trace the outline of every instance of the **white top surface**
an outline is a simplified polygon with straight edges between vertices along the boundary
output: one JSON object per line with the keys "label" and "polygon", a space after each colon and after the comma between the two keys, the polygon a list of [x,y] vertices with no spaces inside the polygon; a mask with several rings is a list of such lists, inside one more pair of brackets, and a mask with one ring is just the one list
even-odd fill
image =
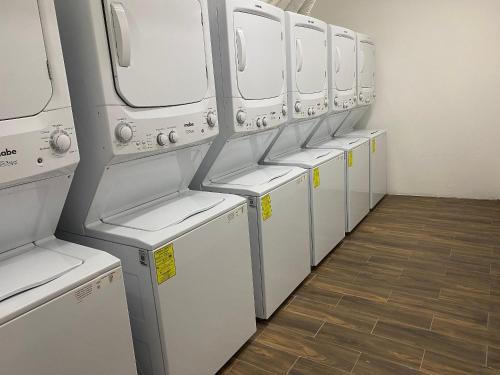
{"label": "white top surface", "polygon": [[91,224],[87,228],[88,235],[109,241],[148,250],[153,250],[165,244],[239,206],[246,203],[246,199],[233,195],[196,191],[186,191],[179,195],[156,200],[152,202]]}
{"label": "white top surface", "polygon": [[48,73],[47,58],[37,0],[26,0],[24,1],[0,1],[0,23],[2,27],[0,35],[0,45],[2,52],[2,61],[0,67],[0,120],[36,115],[44,109],[52,96],[52,85]]}
{"label": "white top surface", "polygon": [[82,264],[82,260],[49,250],[36,247],[32,250],[10,258],[0,262],[0,302],[14,295],[35,287],[42,285],[55,279],[74,268]]}
{"label": "white top surface", "polygon": [[331,148],[336,149],[347,151],[351,150],[369,141],[367,138],[355,137],[347,137],[343,136],[341,137],[335,137],[331,140],[322,144],[314,146],[314,148],[327,149]]}
{"label": "white top surface", "polygon": [[309,169],[315,168],[323,163],[333,159],[338,156],[343,154],[343,150],[337,150],[333,149],[329,150],[325,149],[307,149],[299,152],[292,153],[292,154],[273,159],[268,162],[272,164],[296,165],[302,168]]}
{"label": "white top surface", "polygon": [[204,184],[204,188],[213,191],[221,191],[229,193],[250,196],[260,196],[284,184],[305,173],[304,169],[292,166],[285,166],[259,165],[249,170],[242,171],[213,180],[208,184]]}
{"label": "white top surface", "polygon": [[[62,295],[103,274],[120,266],[120,261],[115,257],[107,253],[50,237],[45,240],[19,248],[3,255],[0,259],[0,284],[3,296],[12,295],[0,301],[0,326],[6,322],[19,316],[49,301]],[[31,284],[31,288],[26,287]]]}
{"label": "white top surface", "polygon": [[355,130],[344,135],[346,137],[360,137],[367,138],[371,139],[381,135],[387,132],[386,130],[372,129],[364,129],[362,130]]}

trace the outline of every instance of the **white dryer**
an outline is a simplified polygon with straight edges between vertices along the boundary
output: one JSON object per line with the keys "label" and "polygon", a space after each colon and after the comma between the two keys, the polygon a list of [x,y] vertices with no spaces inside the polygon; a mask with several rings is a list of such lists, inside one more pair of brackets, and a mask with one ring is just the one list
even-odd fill
{"label": "white dryer", "polygon": [[370,142],[370,209],[373,209],[377,204],[387,193],[387,130],[375,130],[365,129],[363,130],[355,130],[346,134],[347,137],[364,138],[368,138]]}
{"label": "white dryer", "polygon": [[358,104],[360,106],[372,104],[376,98],[375,85],[375,41],[368,35],[357,33],[357,82]]}
{"label": "white dryer", "polygon": [[126,0],[119,2],[108,0],[57,0],[57,9],[76,121],[76,129],[81,139],[80,148],[82,160],[75,177],[59,226],[60,235],[77,243],[88,244],[120,257],[125,271],[125,283],[134,344],[139,373],[146,375],[194,375],[217,372],[256,330],[255,320],[246,199],[231,195],[189,190],[188,185],[219,130],[218,125],[207,5],[205,0]]}
{"label": "white dryer", "polygon": [[0,107],[0,208],[3,220],[0,226],[0,352],[1,372],[7,374],[78,375],[137,374],[123,283],[123,273],[119,259],[103,252],[56,239],[54,233],[79,157],[54,4],[52,0],[0,2],[0,44],[2,48]]}
{"label": "white dryer", "polygon": [[310,147],[321,149],[338,149],[344,152],[345,161],[346,201],[346,232],[352,232],[353,230],[369,212],[370,207],[369,203],[369,189],[370,185],[369,178],[369,140],[365,138],[334,137],[329,141]]}
{"label": "white dryer", "polygon": [[306,171],[298,167],[258,165],[280,128],[288,119],[285,46],[285,15],[282,10],[263,2],[251,0],[214,0],[209,2],[211,31],[221,131],[194,177],[192,187],[197,189],[236,194],[246,198],[249,204],[249,222],[252,256],[256,311],[257,317],[267,319],[306,277],[310,272],[310,258],[309,195]]}

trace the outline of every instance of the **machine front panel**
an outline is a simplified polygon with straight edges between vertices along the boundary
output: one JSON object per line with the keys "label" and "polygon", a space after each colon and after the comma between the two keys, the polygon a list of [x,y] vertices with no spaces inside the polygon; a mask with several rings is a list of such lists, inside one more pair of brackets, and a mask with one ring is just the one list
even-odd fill
{"label": "machine front panel", "polygon": [[[347,170],[349,195],[348,230],[349,232],[353,230],[369,212],[369,143],[365,142],[359,146],[347,152]],[[350,152],[352,156],[348,156]]]}
{"label": "machine front panel", "polygon": [[297,90],[301,93],[308,94],[323,93],[327,86],[327,76],[326,72],[327,64],[326,32],[306,27],[298,26],[294,28],[295,39],[296,67],[296,73],[295,71]]}
{"label": "machine front panel", "polygon": [[104,4],[116,89],[123,100],[132,107],[154,107],[173,106],[198,102],[206,98],[208,87],[208,76],[206,50],[204,24],[202,8],[199,0],[126,0],[119,2],[105,0]]}
{"label": "machine front panel", "polygon": [[358,68],[358,72],[360,88],[365,89],[373,89],[375,85],[375,46],[371,43],[362,40],[359,44]]}
{"label": "machine front panel", "polygon": [[2,61],[0,67],[0,120],[31,116],[38,114],[45,108],[52,95],[52,87],[50,75],[38,5],[37,0],[27,0],[23,1],[0,1],[0,22],[2,29],[0,36],[0,48],[2,52]]}
{"label": "machine front panel", "polygon": [[356,80],[356,44],[355,39],[344,35],[334,35],[333,57],[333,66],[335,74],[335,86],[338,91],[342,91],[355,90]]}
{"label": "machine front panel", "polygon": [[284,53],[283,26],[279,21],[260,15],[236,11],[234,15],[234,38],[236,45],[236,59],[238,87],[243,98],[249,100],[269,99],[278,97],[283,94],[285,79],[285,58]]}
{"label": "machine front panel", "polygon": [[161,247],[151,254],[152,276],[157,302],[157,310],[164,351],[164,361],[168,374],[179,374],[192,375],[216,373],[255,331],[255,314],[248,228],[247,205],[242,205],[173,241]]}
{"label": "machine front panel", "polygon": [[370,193],[370,208],[373,208],[387,193],[387,133],[383,133],[370,140]]}

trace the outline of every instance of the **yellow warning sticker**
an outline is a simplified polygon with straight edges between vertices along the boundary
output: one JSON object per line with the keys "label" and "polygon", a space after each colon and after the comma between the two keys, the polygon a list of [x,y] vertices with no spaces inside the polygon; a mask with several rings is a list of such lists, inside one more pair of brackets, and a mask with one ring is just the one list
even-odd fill
{"label": "yellow warning sticker", "polygon": [[271,198],[270,194],[265,194],[267,195],[263,196],[261,201],[262,215],[263,220],[265,221],[271,217],[272,215],[272,209]]}
{"label": "yellow warning sticker", "polygon": [[159,285],[176,275],[176,267],[174,253],[174,249],[173,244],[169,244],[157,250],[154,254],[155,265],[156,269],[157,281],[158,285]]}
{"label": "yellow warning sticker", "polygon": [[372,153],[376,153],[377,147],[376,139],[372,139],[371,143],[372,149]]}
{"label": "yellow warning sticker", "polygon": [[321,182],[320,181],[320,172],[319,167],[317,167],[313,169],[313,186],[314,188],[318,188],[319,187]]}
{"label": "yellow warning sticker", "polygon": [[348,151],[348,167],[352,167],[353,165],[353,153],[352,151]]}

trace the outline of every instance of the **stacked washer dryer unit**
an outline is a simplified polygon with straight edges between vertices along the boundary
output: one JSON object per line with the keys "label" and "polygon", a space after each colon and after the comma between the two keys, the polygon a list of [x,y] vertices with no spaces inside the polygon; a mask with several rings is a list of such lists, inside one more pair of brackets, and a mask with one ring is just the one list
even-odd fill
{"label": "stacked washer dryer unit", "polygon": [[1,372],[7,374],[74,375],[97,374],[136,374],[135,362],[123,282],[123,272],[118,259],[106,253],[56,239],[54,233],[79,157],[53,0],[0,2],[0,43],[3,55],[0,70],[0,204],[3,219],[0,228],[0,352]]}
{"label": "stacked washer dryer unit", "polygon": [[350,30],[329,25],[329,86],[331,102],[330,113],[317,129],[309,141],[308,147],[323,149],[337,149],[343,151],[345,160],[344,164],[346,189],[345,199],[346,205],[346,232],[351,232],[355,227],[369,212],[369,141],[363,138],[351,138],[338,136],[349,122],[356,123],[365,111],[354,109],[358,101],[356,97],[357,83],[357,34]]}
{"label": "stacked washer dryer unit", "polygon": [[249,220],[256,308],[256,315],[260,318],[268,318],[305,278],[310,272],[309,214],[308,188],[306,170],[292,166],[266,166],[258,164],[282,124],[286,123],[288,114],[286,85],[285,30],[284,11],[263,2],[251,0],[209,0],[211,30],[221,133],[215,141],[191,184],[198,189],[236,194],[246,198],[249,203]]}
{"label": "stacked washer dryer unit", "polygon": [[177,375],[215,373],[247,340],[256,330],[246,200],[238,196],[188,190],[188,185],[218,131],[207,5],[204,0],[125,0],[119,3],[109,0],[58,0],[57,6],[72,98],[75,110],[77,131],[81,139],[82,162],[76,174],[59,226],[61,235],[78,243],[91,245],[115,255],[122,260],[135,350],[140,374],[155,375]]}
{"label": "stacked washer dryer unit", "polygon": [[328,113],[327,46],[327,25],[323,22],[307,16],[286,11],[286,31],[288,70],[288,107],[293,108],[287,126],[283,128],[264,159],[264,164],[293,165],[306,169],[308,173],[310,201],[311,243],[311,264],[316,267],[326,255],[345,237],[345,192],[343,152],[338,150],[325,150],[301,149],[324,114]]}
{"label": "stacked washer dryer unit", "polygon": [[387,193],[387,134],[386,130],[375,130],[371,129],[353,130],[360,118],[365,112],[370,104],[375,100],[375,44],[371,38],[362,34],[357,34],[358,52],[358,64],[357,83],[360,108],[353,114],[342,131],[347,137],[364,138],[369,139],[370,145],[370,209],[373,209],[376,205]]}

